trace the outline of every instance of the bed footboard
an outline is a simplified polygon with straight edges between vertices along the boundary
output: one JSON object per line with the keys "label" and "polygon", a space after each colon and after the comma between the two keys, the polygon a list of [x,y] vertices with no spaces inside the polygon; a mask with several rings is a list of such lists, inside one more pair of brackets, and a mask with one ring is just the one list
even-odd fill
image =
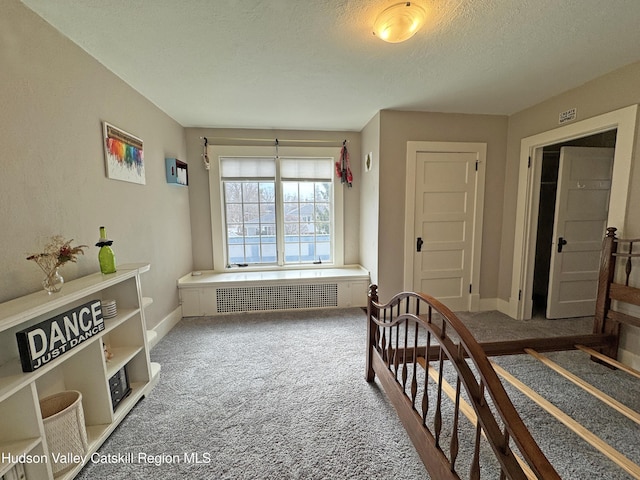
{"label": "bed footboard", "polygon": [[[459,472],[468,472],[468,478],[476,479],[481,477],[481,456],[486,444],[490,446],[502,478],[522,479],[527,478],[554,479],[560,478],[527,429],[508,396],[482,348],[455,314],[434,298],[424,294],[406,292],[397,295],[385,304],[378,303],[377,286],[372,285],[369,292],[368,313],[366,379],[371,383],[377,376],[431,476],[438,479],[459,479]],[[472,450],[461,454],[461,446]]]}

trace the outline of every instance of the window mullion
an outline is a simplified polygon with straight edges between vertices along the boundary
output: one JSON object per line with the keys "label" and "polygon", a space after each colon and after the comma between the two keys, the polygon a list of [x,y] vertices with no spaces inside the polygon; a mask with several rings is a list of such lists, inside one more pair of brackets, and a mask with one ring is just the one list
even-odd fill
{"label": "window mullion", "polygon": [[275,199],[276,221],[276,233],[277,255],[277,262],[279,266],[283,266],[285,257],[285,238],[284,215],[284,196],[281,176],[280,159],[279,157],[275,157],[276,166],[275,179]]}

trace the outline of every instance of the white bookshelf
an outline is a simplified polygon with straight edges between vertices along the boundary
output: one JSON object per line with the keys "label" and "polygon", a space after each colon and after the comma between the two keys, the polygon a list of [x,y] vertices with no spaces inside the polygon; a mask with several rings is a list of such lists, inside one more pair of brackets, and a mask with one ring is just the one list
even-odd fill
{"label": "white bookshelf", "polygon": [[[89,444],[87,456],[96,451],[138,401],[152,389],[159,379],[160,365],[149,362],[149,342],[144,313],[145,307],[151,304],[152,300],[141,295],[140,275],[151,268],[148,264],[120,265],[116,273],[105,275],[97,273],[65,283],[61,292],[49,295],[44,290],[0,304],[0,459],[25,455],[31,458],[44,458],[49,452],[38,400],[63,390],[79,390],[82,394],[82,402]],[[116,317],[104,320],[105,329],[32,372],[23,373],[16,338],[17,332],[91,301],[116,299],[118,313]],[[133,391],[114,410],[112,406],[109,379],[124,366]],[[51,462],[25,462],[26,477],[30,480],[53,479]],[[68,480],[76,476],[83,466],[80,465],[55,479]],[[11,461],[0,461],[0,478],[15,466]],[[103,343],[109,346],[113,355],[110,360],[105,360]]]}

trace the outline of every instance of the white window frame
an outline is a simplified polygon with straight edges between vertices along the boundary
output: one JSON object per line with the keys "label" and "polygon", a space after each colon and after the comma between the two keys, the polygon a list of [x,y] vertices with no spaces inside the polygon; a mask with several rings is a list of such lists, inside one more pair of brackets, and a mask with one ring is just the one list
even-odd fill
{"label": "white window frame", "polygon": [[[281,251],[278,252],[278,265],[250,265],[246,267],[229,266],[227,259],[227,250],[225,230],[225,223],[223,215],[224,197],[220,167],[220,157],[276,157],[276,151],[274,146],[236,146],[208,145],[207,151],[210,162],[209,176],[213,261],[215,271],[240,270],[244,271],[325,268],[344,266],[344,201],[343,186],[336,174],[331,176],[332,190],[333,217],[332,230],[333,234],[332,243],[333,261],[320,264],[282,264]],[[279,158],[294,157],[298,158],[311,157],[332,158],[334,165],[338,158],[340,147],[286,147],[280,146],[277,153]],[[279,172],[277,169],[276,180],[276,192],[281,188]]]}

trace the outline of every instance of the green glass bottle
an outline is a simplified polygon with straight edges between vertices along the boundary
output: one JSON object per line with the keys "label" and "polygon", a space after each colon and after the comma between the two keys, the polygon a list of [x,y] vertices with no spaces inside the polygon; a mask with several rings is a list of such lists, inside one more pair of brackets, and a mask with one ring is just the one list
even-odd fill
{"label": "green glass bottle", "polygon": [[102,274],[107,274],[116,272],[116,268],[115,255],[111,247],[113,241],[107,238],[106,234],[105,227],[101,225],[100,230],[100,236],[99,241],[95,244],[100,248],[98,256],[101,272]]}

